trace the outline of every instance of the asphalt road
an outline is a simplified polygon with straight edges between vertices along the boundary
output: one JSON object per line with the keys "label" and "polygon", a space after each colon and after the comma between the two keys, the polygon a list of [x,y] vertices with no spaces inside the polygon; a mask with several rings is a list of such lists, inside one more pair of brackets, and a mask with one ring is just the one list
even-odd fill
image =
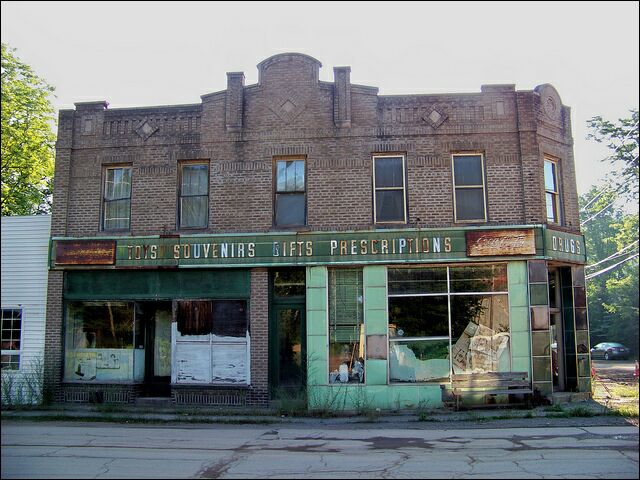
{"label": "asphalt road", "polygon": [[169,426],[6,421],[2,421],[1,478],[415,478],[638,478],[638,428],[626,425],[608,426],[461,429],[457,428],[421,428],[419,423],[401,428],[381,428],[374,425],[355,428],[351,425],[191,425]]}

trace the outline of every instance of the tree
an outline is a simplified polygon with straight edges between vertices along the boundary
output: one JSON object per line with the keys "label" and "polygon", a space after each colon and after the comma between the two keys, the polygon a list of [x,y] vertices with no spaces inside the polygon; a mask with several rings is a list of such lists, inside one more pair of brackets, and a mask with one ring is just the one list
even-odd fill
{"label": "tree", "polygon": [[634,200],[638,201],[639,191],[639,158],[638,154],[639,148],[638,108],[630,110],[631,117],[620,119],[615,124],[603,119],[600,115],[587,121],[587,125],[593,131],[586,137],[600,143],[605,142],[613,153],[606,159],[619,170],[615,172],[615,182],[618,191],[629,194]]}
{"label": "tree", "polygon": [[638,251],[638,214],[625,213],[621,208],[606,208],[616,197],[616,192],[608,191],[600,194],[595,186],[580,198],[583,218],[592,218],[582,226],[588,255],[586,272],[588,276],[599,272],[603,273],[588,279],[587,289],[591,336],[591,344],[607,341],[616,341],[628,345],[637,355],[639,326],[638,319],[638,259],[633,257]]}
{"label": "tree", "polygon": [[[638,221],[637,205],[639,182],[638,153],[638,109],[632,109],[630,118],[620,119],[614,124],[597,116],[587,122],[592,132],[586,137],[608,145],[612,152],[607,160],[615,167],[605,186],[599,190],[595,187],[580,198],[581,224],[585,237],[588,255],[586,272],[588,280],[587,286],[592,344],[604,341],[625,343],[638,354],[639,313],[638,294]],[[631,201],[625,207],[623,200]]]}
{"label": "tree", "polygon": [[49,97],[55,89],[35,74],[31,68],[15,56],[15,50],[2,42],[1,71],[1,183],[0,210],[2,215],[26,215],[46,213],[50,212],[53,173],[54,167],[54,147],[55,137],[52,128],[55,124],[54,109]]}

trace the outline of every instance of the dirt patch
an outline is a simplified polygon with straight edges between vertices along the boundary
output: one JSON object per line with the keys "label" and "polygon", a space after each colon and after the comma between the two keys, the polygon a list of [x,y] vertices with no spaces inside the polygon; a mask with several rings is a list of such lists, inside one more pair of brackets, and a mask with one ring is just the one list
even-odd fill
{"label": "dirt patch", "polygon": [[635,361],[618,362],[594,361],[593,364],[595,375],[592,379],[593,381],[593,399],[602,405],[611,412],[618,412],[634,425],[638,426],[638,406],[639,402],[638,389],[638,379],[635,375]]}

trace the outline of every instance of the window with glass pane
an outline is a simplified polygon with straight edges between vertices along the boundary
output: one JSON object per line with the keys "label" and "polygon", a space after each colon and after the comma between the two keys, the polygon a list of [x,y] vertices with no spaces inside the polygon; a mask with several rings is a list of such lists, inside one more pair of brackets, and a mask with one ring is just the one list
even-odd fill
{"label": "window with glass pane", "polygon": [[418,341],[394,341],[389,344],[390,381],[396,383],[433,382],[448,382],[450,365],[449,358],[449,338],[442,340],[432,339],[426,339]]}
{"label": "window with glass pane", "polygon": [[447,293],[447,267],[427,268],[388,268],[388,288],[390,294],[410,294],[433,293]]}
{"label": "window with glass pane", "polygon": [[406,202],[404,172],[404,156],[382,156],[380,157],[373,157],[374,163],[374,210],[376,223],[406,223]]}
{"label": "window with glass pane", "polygon": [[329,269],[329,383],[363,383],[365,373],[364,348],[363,277],[362,269]]}
{"label": "window with glass pane", "polygon": [[2,309],[1,318],[1,370],[18,370],[20,366],[21,336],[22,318],[22,309]]}
{"label": "window with glass pane", "polygon": [[453,155],[453,162],[455,221],[486,221],[486,209],[483,164],[483,160],[482,155],[478,154],[472,155]]}
{"label": "window with glass pane", "polygon": [[277,226],[298,226],[306,224],[305,160],[282,160],[276,160],[275,167],[275,175],[274,224]]}
{"label": "window with glass pane", "polygon": [[136,354],[145,352],[134,349],[135,311],[133,302],[99,302],[71,302],[67,303],[65,353],[65,380],[82,382],[123,381],[134,381],[134,361],[144,362],[142,355],[135,360]]}
{"label": "window with glass pane", "polygon": [[419,268],[388,268],[389,363],[390,381],[395,382],[439,382],[448,381],[450,368],[456,373],[498,372],[510,370],[510,334],[507,271],[506,264]]}
{"label": "window with glass pane", "polygon": [[131,184],[131,167],[117,167],[115,168],[107,168],[105,174],[105,180],[103,206],[103,230],[125,230],[130,228]]}
{"label": "window with glass pane", "polygon": [[507,270],[506,265],[501,264],[497,265],[477,266],[450,267],[450,274],[451,292],[507,292]]}
{"label": "window with glass pane", "polygon": [[546,203],[546,214],[548,222],[556,223],[560,223],[560,216],[559,193],[557,173],[557,164],[549,159],[545,159],[544,166],[545,189]]}
{"label": "window with glass pane", "polygon": [[275,297],[278,298],[303,297],[305,294],[306,274],[305,269],[284,269],[273,272],[273,292]]}
{"label": "window with glass pane", "polygon": [[206,228],[208,224],[209,196],[209,165],[205,163],[183,163],[181,167],[180,198],[179,207],[179,228]]}
{"label": "window with glass pane", "polygon": [[454,373],[476,373],[510,371],[510,335],[508,306],[508,297],[505,293],[498,295],[451,295],[452,360]]}

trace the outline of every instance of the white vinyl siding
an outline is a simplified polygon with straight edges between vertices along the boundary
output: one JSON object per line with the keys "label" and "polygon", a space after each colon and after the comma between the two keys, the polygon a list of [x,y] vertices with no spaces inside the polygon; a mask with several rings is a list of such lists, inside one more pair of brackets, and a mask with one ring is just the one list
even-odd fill
{"label": "white vinyl siding", "polygon": [[44,354],[46,295],[48,274],[47,265],[51,218],[51,215],[19,216],[1,217],[1,309],[22,309],[20,361],[20,369],[14,373],[19,376],[38,359],[42,362]]}

